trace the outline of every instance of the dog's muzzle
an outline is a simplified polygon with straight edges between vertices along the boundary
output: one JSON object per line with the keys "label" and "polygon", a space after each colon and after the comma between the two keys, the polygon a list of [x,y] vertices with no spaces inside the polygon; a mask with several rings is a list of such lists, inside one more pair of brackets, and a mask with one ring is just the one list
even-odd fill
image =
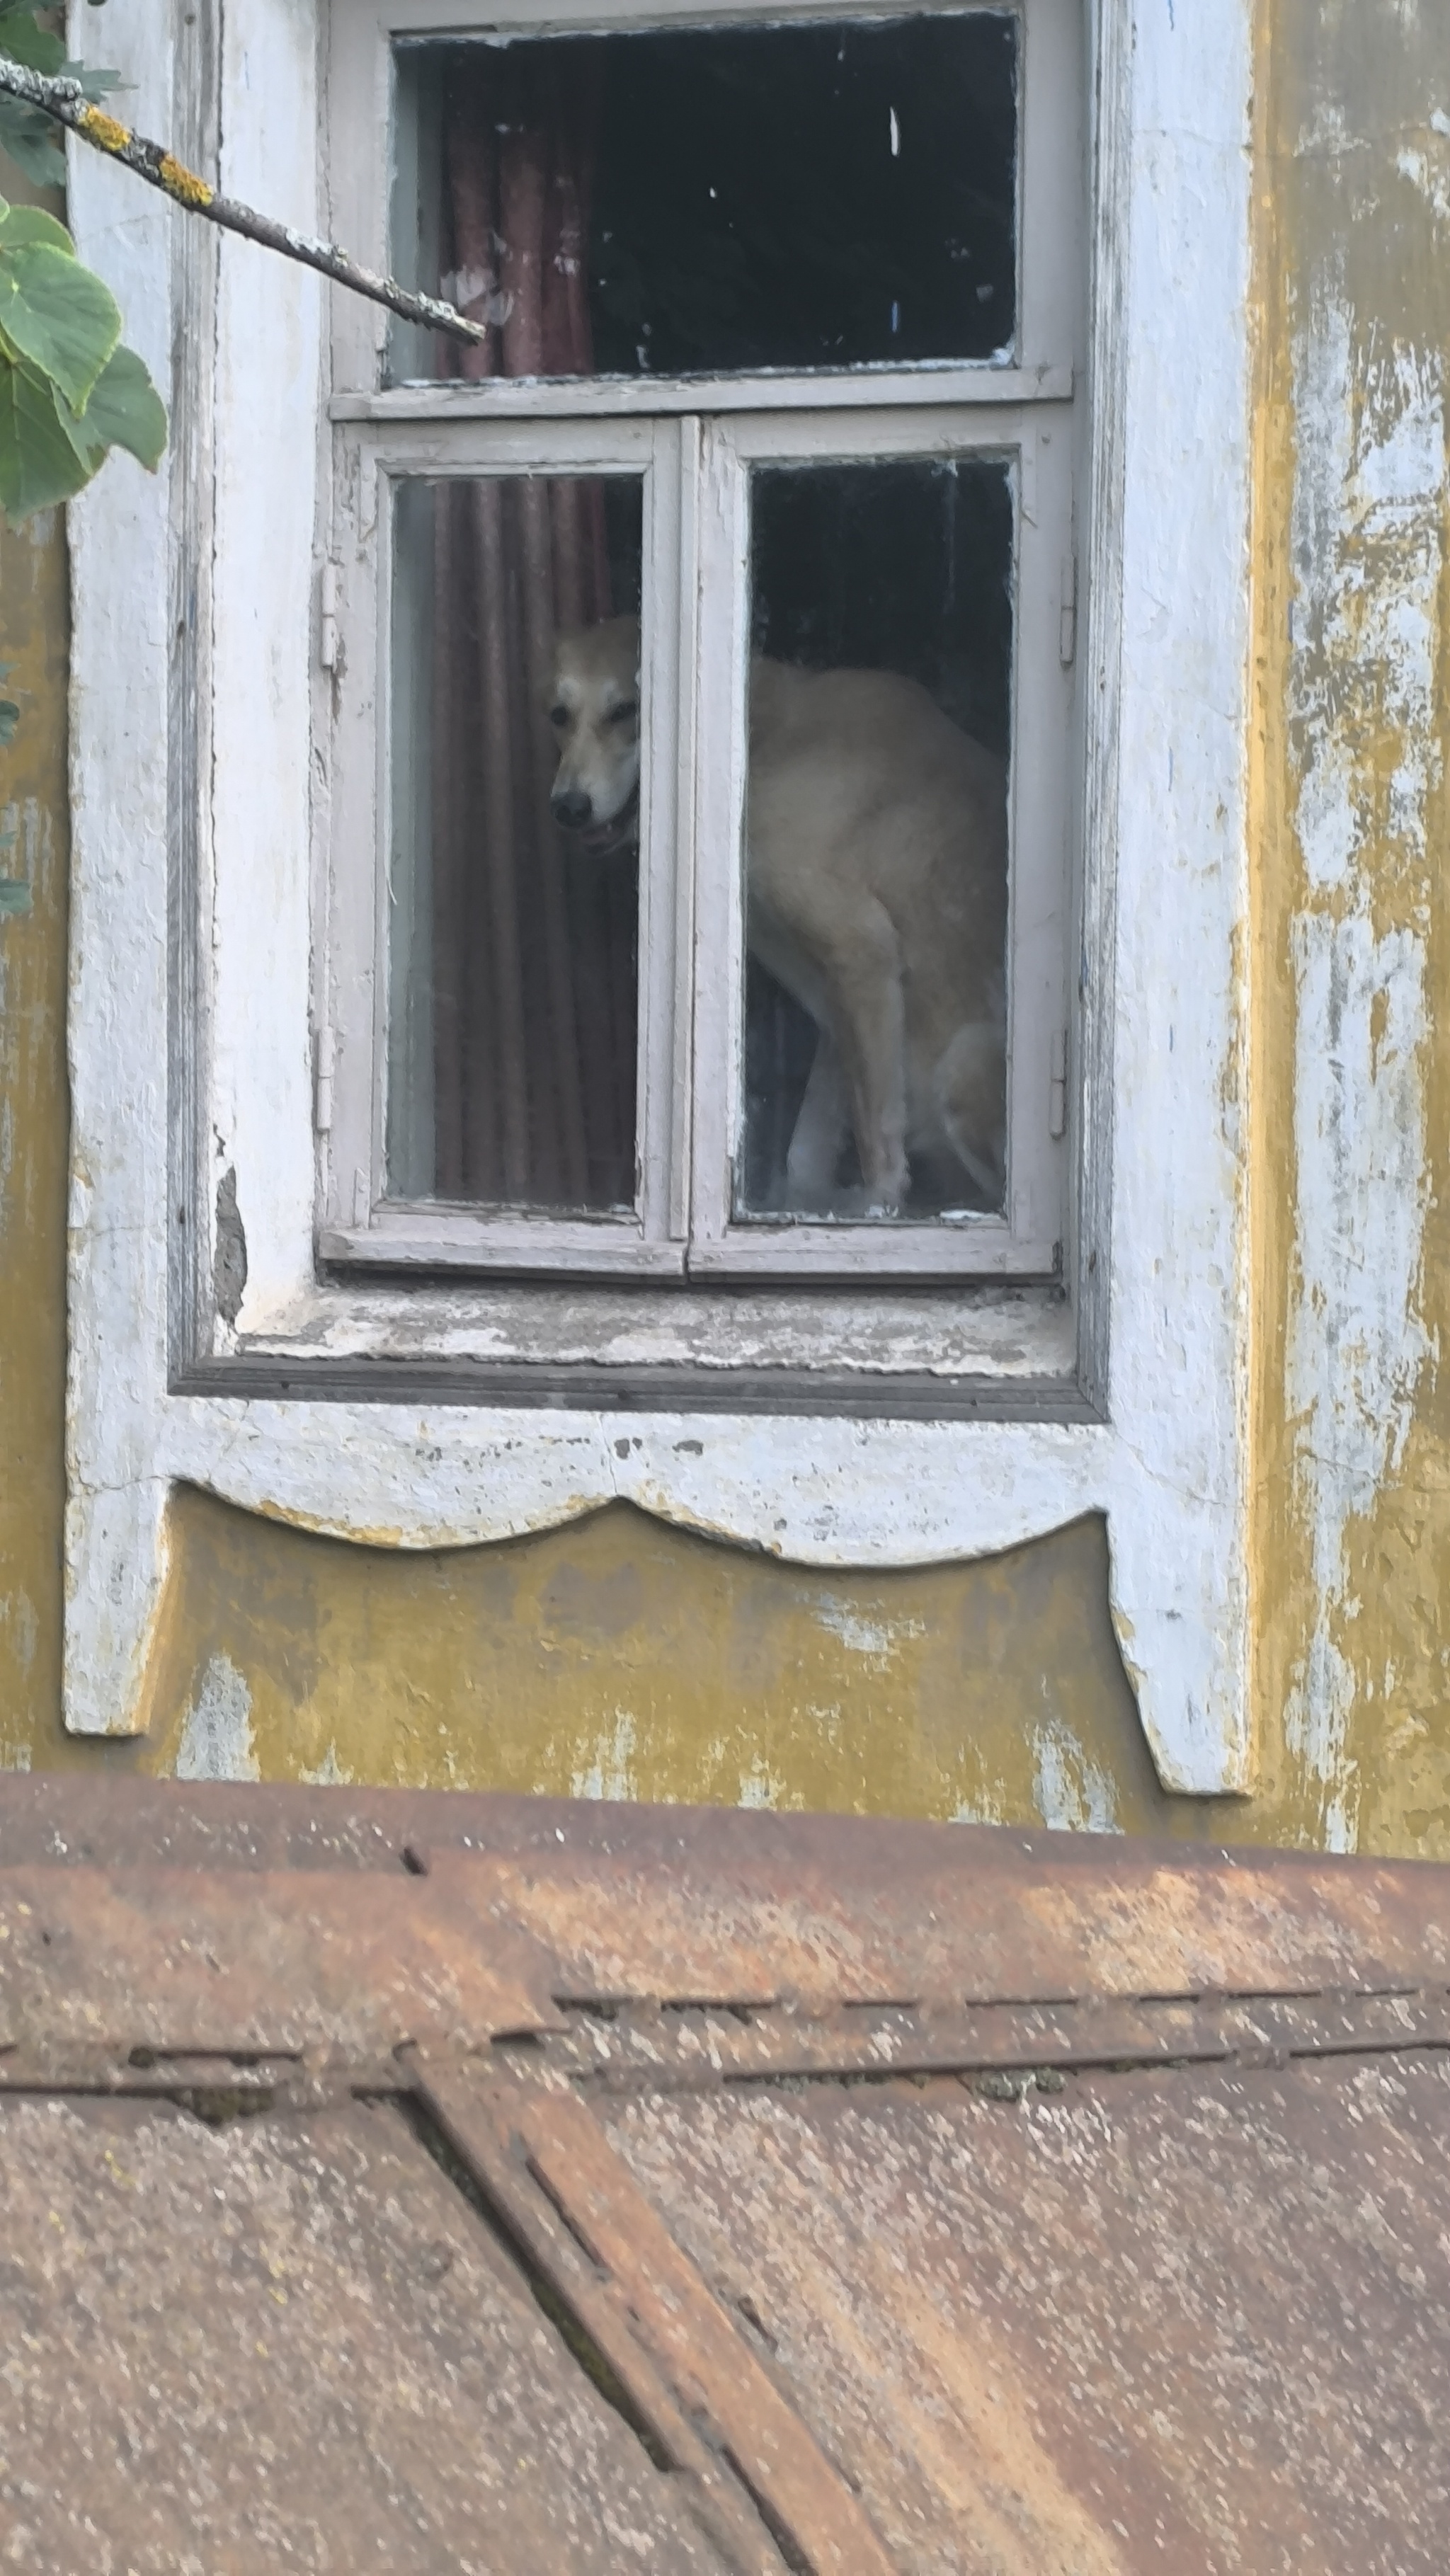
{"label": "dog's muzzle", "polygon": [[639,828],[639,791],[637,785],[629,799],[616,816],[604,823],[590,825],[588,818],[592,809],[589,799],[580,791],[570,791],[550,801],[555,819],[590,857],[604,857],[637,844]]}

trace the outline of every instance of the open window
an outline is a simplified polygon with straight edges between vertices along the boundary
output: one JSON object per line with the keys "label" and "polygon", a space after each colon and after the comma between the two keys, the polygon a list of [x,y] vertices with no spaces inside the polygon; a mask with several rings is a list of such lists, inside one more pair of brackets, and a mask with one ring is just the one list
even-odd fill
{"label": "open window", "polygon": [[333,689],[327,911],[316,1011],[327,1098],[319,1247],[329,1266],[702,1281],[1057,1279],[1068,1234],[1077,418],[1083,279],[1079,29],[1071,0],[1021,6],[666,25],[613,9],[586,30],[390,24],[384,51],[360,12],[334,11],[332,157],[341,204],[387,195],[394,267],[489,326],[475,348],[339,308],[334,324],[333,527],[322,622]]}

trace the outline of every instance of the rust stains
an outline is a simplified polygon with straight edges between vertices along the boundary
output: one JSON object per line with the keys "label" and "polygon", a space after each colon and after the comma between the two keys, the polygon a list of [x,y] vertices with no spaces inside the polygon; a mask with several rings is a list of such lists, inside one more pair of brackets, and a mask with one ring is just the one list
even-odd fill
{"label": "rust stains", "polygon": [[736,2570],[736,2576],[1131,2576],[1167,2565],[1232,2576],[1286,2564],[1429,2576],[1443,2564],[1450,2255],[1439,2218],[1450,2177],[1450,1870],[1001,1832],[450,1795],[30,1780],[0,1784],[0,2197],[8,2311],[5,2531],[33,2566],[89,2565],[99,2533],[136,2568],[288,2561],[321,2576],[345,2553],[406,2571]]}

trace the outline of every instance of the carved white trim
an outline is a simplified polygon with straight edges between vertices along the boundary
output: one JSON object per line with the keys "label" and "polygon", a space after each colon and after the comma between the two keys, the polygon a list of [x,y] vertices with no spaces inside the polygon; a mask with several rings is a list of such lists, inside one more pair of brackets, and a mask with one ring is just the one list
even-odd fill
{"label": "carved white trim", "polygon": [[[327,790],[313,763],[310,712],[322,301],[314,280],[233,241],[217,254],[216,516],[204,560],[185,556],[209,432],[193,421],[155,482],[116,460],[73,511],[72,1213],[66,1720],[81,1733],[127,1733],[146,1721],[145,1670],[166,1571],[167,1495],[182,1482],[307,1528],[410,1548],[457,1546],[550,1526],[621,1496],[664,1518],[812,1565],[887,1566],[999,1551],[1095,1510],[1108,1516],[1114,1614],[1158,1772],[1168,1787],[1205,1794],[1247,1786],[1244,1013],[1249,453],[1249,0],[1100,0],[1095,33],[1098,98],[1084,886],[1078,1376],[1106,1418],[901,1420],[706,1409],[651,1413],[355,1398],[358,1362],[338,1399],[231,1393],[183,1367],[212,1271],[216,1184],[234,1171],[250,1271],[235,1330],[218,1326],[210,1350],[343,1360],[358,1296],[314,1279],[309,1046],[309,806]],[[317,29],[295,0],[231,0],[223,35],[222,185],[307,229],[316,228]],[[181,219],[122,172],[75,153],[70,204],[82,252],[118,287],[132,338],[164,377],[177,315],[179,366],[205,373]],[[137,125],[182,137],[199,41],[167,0],[135,0],[110,35]],[[430,1333],[413,1290],[396,1304],[392,1347],[427,1354],[498,1349],[485,1311],[440,1304]],[[188,765],[212,785],[190,844],[176,782]],[[189,663],[177,637],[189,599],[204,632]],[[1010,1380],[1015,1365],[986,1336],[983,1369]]]}

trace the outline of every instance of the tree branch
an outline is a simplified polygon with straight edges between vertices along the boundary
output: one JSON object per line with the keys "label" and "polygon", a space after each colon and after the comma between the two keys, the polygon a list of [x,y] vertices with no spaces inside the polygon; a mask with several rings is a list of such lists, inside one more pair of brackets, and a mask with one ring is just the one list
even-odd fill
{"label": "tree branch", "polygon": [[339,247],[299,233],[218,192],[159,145],[136,134],[85,97],[80,81],[70,76],[47,76],[0,55],[0,90],[51,117],[99,151],[124,165],[184,209],[305,265],[366,298],[382,304],[406,320],[474,344],[486,340],[490,325],[471,321],[446,301],[413,292],[361,266]]}

